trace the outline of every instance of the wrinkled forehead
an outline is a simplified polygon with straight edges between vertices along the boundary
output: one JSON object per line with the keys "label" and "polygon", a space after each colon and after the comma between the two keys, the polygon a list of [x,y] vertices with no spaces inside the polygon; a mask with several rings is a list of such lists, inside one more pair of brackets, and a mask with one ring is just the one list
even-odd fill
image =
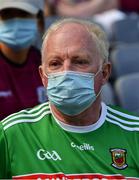
{"label": "wrinkled forehead", "polygon": [[77,45],[78,44],[87,48],[89,48],[89,47],[94,49],[95,46],[96,48],[96,39],[95,35],[91,34],[85,25],[80,24],[76,23],[68,23],[59,27],[55,30],[50,33],[49,35],[46,44],[44,45],[48,47],[50,46],[54,46],[58,43],[63,44],[63,46],[69,46],[75,44]]}

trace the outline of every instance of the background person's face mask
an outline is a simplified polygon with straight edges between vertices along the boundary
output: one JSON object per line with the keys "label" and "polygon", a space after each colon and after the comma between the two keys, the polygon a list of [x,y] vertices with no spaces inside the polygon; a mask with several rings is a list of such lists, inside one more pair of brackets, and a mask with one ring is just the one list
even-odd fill
{"label": "background person's face mask", "polygon": [[37,24],[36,19],[27,19],[16,18],[12,19],[3,21],[0,21],[0,42],[2,42],[6,44],[11,48],[17,51],[21,49],[27,48],[32,44],[35,39],[37,32]]}
{"label": "background person's face mask", "polygon": [[77,115],[84,111],[85,110],[89,107],[90,107],[92,103],[96,100],[96,98],[100,93],[96,96],[94,88],[94,77],[101,71],[99,70],[96,74],[88,73],[77,72],[73,71],[69,71],[57,73],[52,73],[48,75],[48,82],[47,93],[49,101],[56,106],[56,108],[60,110],[64,114],[72,116]]}

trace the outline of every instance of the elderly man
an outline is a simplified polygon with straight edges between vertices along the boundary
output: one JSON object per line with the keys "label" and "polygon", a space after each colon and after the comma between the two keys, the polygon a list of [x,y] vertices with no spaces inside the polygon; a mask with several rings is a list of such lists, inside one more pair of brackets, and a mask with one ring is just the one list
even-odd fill
{"label": "elderly man", "polygon": [[[108,106],[101,102],[100,94],[102,86],[106,83],[110,74],[111,66],[108,60],[108,45],[104,34],[101,29],[92,23],[75,19],[67,19],[58,22],[50,27],[45,36],[42,49],[42,64],[40,71],[43,83],[47,90],[49,102],[37,106],[32,109],[23,110],[6,118],[1,123],[0,130],[0,178],[27,179],[80,179],[133,179],[139,177],[139,132],[139,117],[134,116],[126,113],[120,109]],[[12,138],[16,138],[15,142]]]}

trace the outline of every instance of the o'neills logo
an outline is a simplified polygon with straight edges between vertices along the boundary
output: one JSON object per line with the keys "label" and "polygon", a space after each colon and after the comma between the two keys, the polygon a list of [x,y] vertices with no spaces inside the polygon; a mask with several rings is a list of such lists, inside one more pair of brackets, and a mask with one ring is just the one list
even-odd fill
{"label": "o'neills logo", "polygon": [[89,151],[87,150],[91,151],[90,150],[94,151],[94,147],[86,143],[85,143],[78,145],[73,142],[71,142],[71,147],[78,149],[82,151]]}
{"label": "o'neills logo", "polygon": [[58,161],[56,160],[61,160],[61,159],[59,155],[56,151],[52,150],[51,152],[49,151],[43,150],[45,149],[41,149],[37,151],[37,155],[38,159],[43,160],[47,160],[45,159],[49,160]]}

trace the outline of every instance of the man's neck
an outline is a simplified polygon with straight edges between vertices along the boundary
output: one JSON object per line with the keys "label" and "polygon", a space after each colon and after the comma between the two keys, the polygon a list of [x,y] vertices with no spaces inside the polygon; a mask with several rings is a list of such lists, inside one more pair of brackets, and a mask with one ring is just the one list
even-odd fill
{"label": "man's neck", "polygon": [[12,62],[16,64],[22,64],[26,61],[29,49],[29,48],[18,51],[15,51],[6,45],[2,43],[0,45],[0,50],[4,55],[5,56]]}
{"label": "man's neck", "polygon": [[66,124],[72,125],[75,126],[87,126],[93,124],[97,122],[100,116],[101,112],[101,102],[99,98],[89,107],[89,108],[80,114],[75,116],[70,116],[62,114],[61,112],[57,110],[55,106],[51,105],[51,109],[57,119],[62,122]]}

